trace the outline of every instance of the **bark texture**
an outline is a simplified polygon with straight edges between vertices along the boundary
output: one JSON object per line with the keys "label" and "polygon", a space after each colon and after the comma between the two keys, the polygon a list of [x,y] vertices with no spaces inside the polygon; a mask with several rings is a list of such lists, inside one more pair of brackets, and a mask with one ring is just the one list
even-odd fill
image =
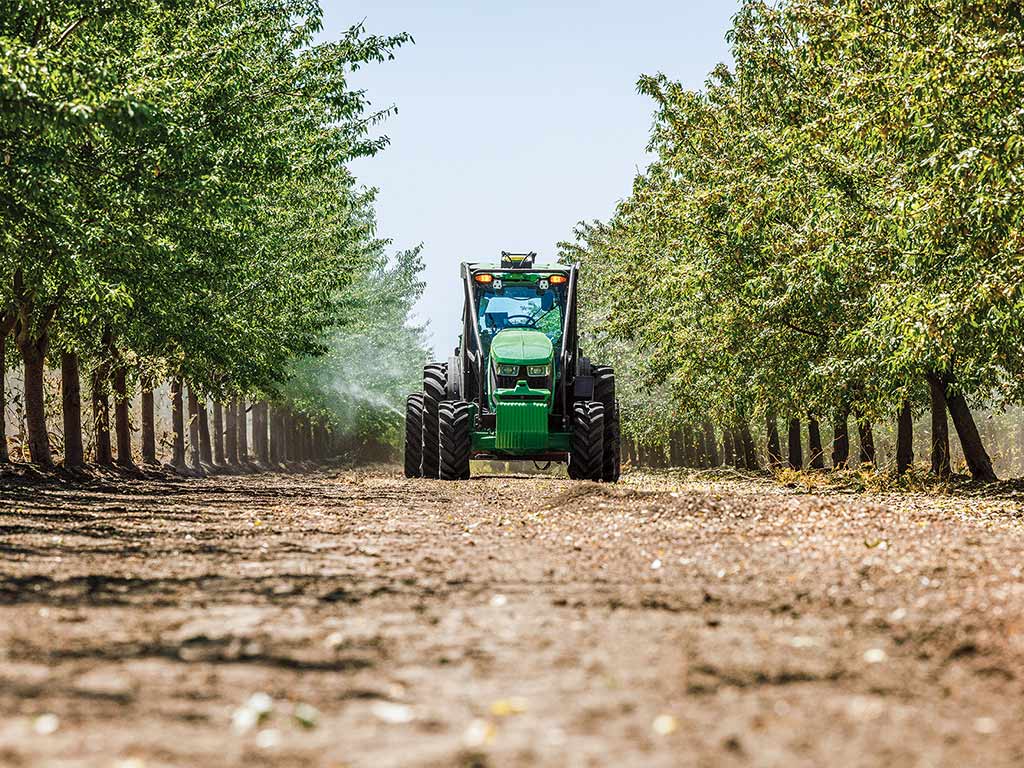
{"label": "bark texture", "polygon": [[113,464],[113,457],[110,426],[110,408],[106,377],[107,370],[105,365],[101,363],[95,366],[91,375],[91,398],[93,414],[94,442],[94,462],[102,466],[109,466]]}
{"label": "bark texture", "polygon": [[803,469],[803,457],[801,427],[801,421],[797,418],[791,418],[788,423],[788,436],[787,457],[790,468],[798,470]]}
{"label": "bark texture", "polygon": [[819,422],[813,415],[808,415],[808,435],[809,465],[811,469],[821,470],[825,468],[823,447],[821,438]]}
{"label": "bark texture", "polygon": [[849,462],[850,446],[848,423],[849,419],[849,415],[847,411],[841,410],[836,415],[833,427],[833,438],[832,459],[833,469],[847,468]]}
{"label": "bark texture", "polygon": [[782,459],[780,439],[777,423],[777,418],[775,413],[769,412],[766,416],[767,454],[769,466],[774,467],[782,464]]}
{"label": "bark texture", "polygon": [[931,445],[930,449],[931,469],[932,473],[941,478],[948,478],[951,474],[950,448],[945,385],[940,374],[932,373],[927,376],[929,386],[931,418]]}
{"label": "bark texture", "polygon": [[214,400],[213,405],[213,442],[214,464],[218,466],[223,466],[225,462],[224,429],[223,408],[220,400]]}
{"label": "bark texture", "polygon": [[184,436],[185,426],[183,395],[183,385],[180,378],[173,378],[171,384],[172,414],[173,446],[172,461],[173,467],[179,471],[186,470],[185,440]]}
{"label": "bark texture", "polygon": [[64,451],[63,466],[68,467],[82,467],[85,462],[82,428],[81,387],[79,359],[77,353],[63,352],[61,358],[61,378],[62,412],[64,435]]}
{"label": "bark texture", "polygon": [[122,466],[127,467],[135,466],[132,451],[130,416],[126,374],[124,367],[119,365],[116,370],[114,378],[114,386],[115,430],[117,450],[117,463]]}
{"label": "bark texture", "polygon": [[226,459],[229,466],[237,466],[239,462],[237,436],[237,425],[236,421],[238,405],[237,400],[233,398],[226,403],[225,414],[225,439]]}
{"label": "bark texture", "polygon": [[979,482],[993,482],[998,479],[993,469],[990,457],[985,449],[980,435],[965,398],[956,386],[956,380],[951,374],[945,378],[945,397],[972,479]]}
{"label": "bark texture", "polygon": [[141,393],[141,441],[142,459],[144,464],[153,465],[157,464],[155,421],[155,409],[154,394],[152,388],[148,386],[144,386]]}
{"label": "bark texture", "polygon": [[897,475],[903,475],[908,471],[913,463],[913,413],[909,402],[904,402],[898,416],[896,453],[897,469]]}

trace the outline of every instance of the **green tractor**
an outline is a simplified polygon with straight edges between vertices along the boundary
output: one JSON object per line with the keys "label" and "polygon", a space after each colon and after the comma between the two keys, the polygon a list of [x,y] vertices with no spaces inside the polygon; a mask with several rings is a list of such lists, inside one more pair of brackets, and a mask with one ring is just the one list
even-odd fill
{"label": "green tractor", "polygon": [[470,478],[470,459],[567,462],[570,478],[616,483],[620,473],[619,409],[612,367],[593,365],[579,350],[577,327],[578,266],[536,266],[536,254],[503,254],[500,265],[465,263],[460,266],[464,294],[463,327],[460,343],[447,363],[432,363],[424,367],[423,391],[408,396],[406,409],[405,476],[457,480]]}

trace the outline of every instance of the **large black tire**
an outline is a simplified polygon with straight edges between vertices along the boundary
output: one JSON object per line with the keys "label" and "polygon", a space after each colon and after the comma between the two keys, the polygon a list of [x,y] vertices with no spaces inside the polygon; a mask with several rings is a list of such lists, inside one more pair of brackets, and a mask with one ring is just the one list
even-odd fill
{"label": "large black tire", "polygon": [[423,393],[415,393],[407,396],[406,407],[404,465],[404,473],[407,478],[422,477],[422,432],[423,410]]}
{"label": "large black tire", "polygon": [[439,452],[438,411],[440,403],[446,399],[447,381],[447,363],[433,363],[424,367],[423,392],[424,402],[422,432],[422,477],[437,479],[439,475]]}
{"label": "large black tire", "polygon": [[573,423],[568,470],[571,479],[599,481],[602,479],[603,465],[603,449],[605,425],[604,405],[596,401],[585,402],[574,405]]}
{"label": "large black tire", "polygon": [[439,405],[439,479],[444,480],[465,480],[470,478],[471,428],[471,412],[469,403],[462,401],[445,401]]}
{"label": "large black tire", "polygon": [[621,473],[621,445],[620,412],[619,403],[615,401],[610,415],[606,412],[604,437],[602,479],[606,482],[617,483]]}
{"label": "large black tire", "polygon": [[603,468],[602,479],[608,482],[616,482],[619,476],[620,456],[621,449],[619,431],[619,421],[617,411],[616,388],[614,369],[610,366],[592,366],[592,374],[594,378],[594,400],[600,402],[604,405],[605,416]]}

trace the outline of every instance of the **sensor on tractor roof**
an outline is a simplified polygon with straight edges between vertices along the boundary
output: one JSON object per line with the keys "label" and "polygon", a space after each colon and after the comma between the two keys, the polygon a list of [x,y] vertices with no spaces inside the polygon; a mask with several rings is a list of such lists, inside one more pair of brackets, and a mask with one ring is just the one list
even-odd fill
{"label": "sensor on tractor roof", "polygon": [[529,268],[533,267],[537,255],[535,252],[523,253],[512,253],[503,251],[501,264],[502,268],[508,268],[512,269],[519,268]]}

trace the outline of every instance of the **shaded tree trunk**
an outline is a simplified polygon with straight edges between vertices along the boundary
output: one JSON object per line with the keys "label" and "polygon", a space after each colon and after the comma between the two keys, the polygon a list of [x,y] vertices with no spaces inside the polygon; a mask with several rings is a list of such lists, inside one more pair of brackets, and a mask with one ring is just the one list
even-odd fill
{"label": "shaded tree trunk", "polygon": [[846,468],[849,462],[850,448],[850,443],[848,426],[849,414],[846,409],[840,409],[836,414],[833,429],[832,464],[834,469]]}
{"label": "shaded tree trunk", "polygon": [[723,429],[723,446],[724,462],[726,466],[732,467],[736,467],[736,453],[735,448],[734,431],[730,426]]}
{"label": "shaded tree trunk", "polygon": [[945,397],[972,479],[979,482],[993,482],[998,479],[995,473],[989,456],[985,449],[976,425],[965,398],[955,386],[955,377],[949,375],[945,377]]}
{"label": "shaded tree trunk", "polygon": [[248,437],[248,414],[244,398],[239,398],[237,404],[236,422],[237,426],[237,446],[239,462],[246,465],[250,460]]}
{"label": "shaded tree trunk", "polygon": [[52,466],[53,462],[50,446],[45,413],[44,381],[45,369],[45,354],[48,343],[47,333],[35,339],[27,330],[17,336],[18,347],[22,357],[24,373],[24,399],[27,435],[27,444],[31,462],[46,467]]}
{"label": "shaded tree trunk", "polygon": [[6,355],[8,338],[13,321],[5,320],[0,328],[0,463],[6,464],[10,462],[9,450],[7,441],[6,418]]}
{"label": "shaded tree trunk", "polygon": [[282,432],[281,411],[277,406],[270,407],[270,415],[269,419],[270,425],[270,460],[273,465],[278,465],[282,463],[283,457],[283,450],[282,441],[284,437]]}
{"label": "shaded tree trunk", "polygon": [[780,438],[777,426],[777,418],[774,412],[768,412],[766,415],[767,454],[769,466],[774,467],[782,464],[782,460]]}
{"label": "shaded tree trunk", "polygon": [[808,435],[809,465],[811,469],[821,470],[825,468],[823,448],[818,420],[812,415],[808,415]]}
{"label": "shaded tree trunk", "polygon": [[199,415],[199,403],[198,396],[193,386],[189,384],[188,391],[188,422],[189,444],[189,464],[195,472],[202,473],[200,440]]}
{"label": "shaded tree trunk", "polygon": [[79,359],[76,353],[64,352],[61,357],[62,414],[65,443],[63,465],[70,468],[83,466],[85,461],[82,431],[81,388]]}
{"label": "shaded tree trunk", "polygon": [[262,400],[259,404],[259,434],[258,457],[259,461],[265,466],[269,466],[271,462],[269,437],[270,419],[270,413],[269,404]]}
{"label": "shaded tree trunk", "polygon": [[91,376],[91,398],[93,415],[94,437],[94,462],[102,466],[111,466],[113,462],[112,446],[110,428],[110,414],[109,397],[106,387],[106,363],[99,363],[93,369]]}
{"label": "shaded tree trunk", "polygon": [[215,399],[213,402],[213,452],[214,464],[218,466],[224,466],[225,462],[224,429],[223,408],[221,402]]}
{"label": "shaded tree trunk", "polygon": [[141,396],[141,447],[143,464],[154,465],[158,464],[156,449],[155,408],[154,394],[152,387],[143,385]]}
{"label": "shaded tree trunk", "polygon": [[720,460],[714,426],[710,421],[705,420],[702,427],[704,433],[705,443],[707,447],[708,459],[711,467],[716,467],[720,466]]}
{"label": "shaded tree trunk", "polygon": [[873,433],[873,428],[869,420],[862,416],[858,416],[857,421],[859,440],[859,462],[862,466],[866,464],[874,466],[876,462],[876,454]]}
{"label": "shaded tree trunk", "polygon": [[225,412],[225,439],[226,457],[228,465],[235,466],[239,465],[238,447],[237,436],[238,438],[237,419],[238,402],[236,398],[232,398],[227,402]]}
{"label": "shaded tree trunk", "polygon": [[125,467],[134,467],[132,452],[130,419],[126,372],[122,365],[118,365],[114,377],[114,389],[115,429],[118,465]]}
{"label": "shaded tree trunk", "polygon": [[684,466],[692,468],[697,466],[697,458],[693,436],[693,428],[689,425],[685,425],[682,431],[682,435],[684,455]]}
{"label": "shaded tree trunk", "polygon": [[759,466],[756,453],[755,445],[747,421],[742,421],[740,427],[740,438],[742,443],[744,464],[746,469],[751,470],[758,470]]}
{"label": "shaded tree trunk", "polygon": [[184,433],[185,429],[183,391],[183,384],[181,378],[174,378],[171,382],[172,414],[173,447],[172,460],[172,466],[179,471],[186,470],[185,442]]}
{"label": "shaded tree trunk", "polygon": [[913,414],[909,401],[905,401],[902,406],[898,415],[896,452],[897,470],[898,475],[903,475],[909,470],[913,462]]}
{"label": "shaded tree trunk", "polygon": [[803,470],[803,456],[802,445],[801,424],[799,418],[791,418],[788,423],[788,451],[787,456],[789,467],[793,469]]}
{"label": "shaded tree trunk", "polygon": [[950,449],[945,385],[940,375],[931,372],[927,377],[929,386],[931,413],[931,446],[930,450],[931,472],[941,478],[948,478],[951,474]]}
{"label": "shaded tree trunk", "polygon": [[198,398],[198,404],[200,460],[209,466],[213,464],[213,457],[208,410],[205,398]]}

